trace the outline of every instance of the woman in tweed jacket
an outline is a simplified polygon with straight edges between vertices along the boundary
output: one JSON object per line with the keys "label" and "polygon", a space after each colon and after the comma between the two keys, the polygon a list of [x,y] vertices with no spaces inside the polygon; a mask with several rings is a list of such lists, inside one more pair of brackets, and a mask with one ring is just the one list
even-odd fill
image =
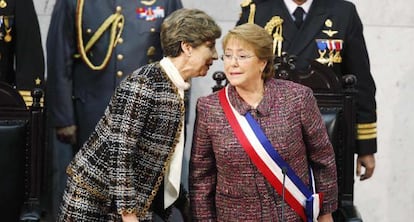
{"label": "woman in tweed jacket", "polygon": [[[329,141],[327,133],[311,89],[289,81],[279,80],[272,78],[274,72],[273,67],[272,39],[263,28],[253,24],[244,24],[233,29],[223,38],[223,57],[225,74],[230,84],[228,88],[228,100],[239,114],[243,115],[249,112],[258,123],[271,143],[282,157],[305,184],[309,186],[309,165],[312,167],[315,179],[316,191],[323,193],[324,197],[318,221],[332,221],[331,213],[337,208],[337,192],[336,169],[333,148]],[[249,156],[242,147],[226,117],[220,102],[218,93],[214,93],[208,96],[199,98],[197,105],[197,113],[190,165],[190,196],[193,218],[198,221],[301,221],[300,217],[287,204],[284,208],[284,215],[282,220],[282,198],[253,163]]]}
{"label": "woman in tweed jacket", "polygon": [[106,111],[89,138],[67,168],[68,179],[59,216],[59,221],[150,221],[156,205],[162,206],[159,210],[168,217],[169,210],[179,194],[180,187],[181,165],[184,142],[184,90],[188,89],[190,77],[205,76],[212,62],[218,58],[215,46],[215,40],[221,36],[221,30],[211,17],[199,10],[191,9],[180,9],[170,15],[164,22],[161,29],[161,41],[165,57],[161,61],[141,67],[124,80],[116,90]]}

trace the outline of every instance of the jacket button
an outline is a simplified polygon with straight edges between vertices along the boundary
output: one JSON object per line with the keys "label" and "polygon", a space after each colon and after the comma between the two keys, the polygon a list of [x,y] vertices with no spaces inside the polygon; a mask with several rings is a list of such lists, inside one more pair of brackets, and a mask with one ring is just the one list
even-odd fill
{"label": "jacket button", "polygon": [[117,56],[117,60],[121,61],[122,59],[123,61],[124,56],[122,54],[118,54]]}
{"label": "jacket button", "polygon": [[116,12],[120,13],[122,11],[122,7],[121,6],[117,6],[116,8]]}
{"label": "jacket button", "polygon": [[119,38],[118,41],[119,44],[122,44],[124,42],[123,38]]}
{"label": "jacket button", "polygon": [[119,78],[123,76],[123,72],[121,71],[117,71],[117,73],[116,74],[118,78],[119,76]]}

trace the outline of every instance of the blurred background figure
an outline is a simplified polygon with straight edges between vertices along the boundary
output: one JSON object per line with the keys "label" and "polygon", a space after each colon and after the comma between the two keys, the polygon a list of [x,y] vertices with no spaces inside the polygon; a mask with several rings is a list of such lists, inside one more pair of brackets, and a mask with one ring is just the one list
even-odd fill
{"label": "blurred background figure", "polygon": [[50,144],[53,154],[53,183],[54,195],[52,203],[53,208],[59,205],[64,186],[66,180],[65,169],[69,161],[91,134],[96,124],[103,114],[117,85],[138,67],[162,59],[162,52],[160,42],[160,26],[166,16],[183,6],[180,0],[124,1],[114,1],[56,0],[49,28],[47,41],[48,93],[50,137]]}

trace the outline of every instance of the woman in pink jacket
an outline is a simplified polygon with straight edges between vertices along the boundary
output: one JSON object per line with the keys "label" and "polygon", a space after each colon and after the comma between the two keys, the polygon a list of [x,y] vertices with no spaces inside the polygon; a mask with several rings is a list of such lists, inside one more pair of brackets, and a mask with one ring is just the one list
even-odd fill
{"label": "woman in pink jacket", "polygon": [[234,28],[223,38],[223,57],[225,74],[229,85],[220,91],[199,99],[197,105],[197,113],[190,165],[190,195],[193,217],[196,221],[332,221],[331,213],[337,209],[337,187],[334,151],[330,142],[315,99],[310,88],[288,81],[274,79],[272,42],[272,38],[262,27],[252,24],[244,24]]}

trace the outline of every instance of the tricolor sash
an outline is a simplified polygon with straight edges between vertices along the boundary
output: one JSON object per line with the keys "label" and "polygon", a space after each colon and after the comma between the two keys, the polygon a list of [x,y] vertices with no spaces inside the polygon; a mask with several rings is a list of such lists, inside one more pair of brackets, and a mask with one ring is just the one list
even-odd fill
{"label": "tricolor sash", "polygon": [[269,182],[281,196],[284,194],[284,199],[301,218],[305,222],[317,221],[322,200],[322,194],[318,194],[308,188],[285,161],[281,157],[272,145],[258,124],[249,112],[244,116],[240,115],[231,104],[228,98],[228,86],[218,92],[220,102],[225,114],[239,141],[253,162]]}

